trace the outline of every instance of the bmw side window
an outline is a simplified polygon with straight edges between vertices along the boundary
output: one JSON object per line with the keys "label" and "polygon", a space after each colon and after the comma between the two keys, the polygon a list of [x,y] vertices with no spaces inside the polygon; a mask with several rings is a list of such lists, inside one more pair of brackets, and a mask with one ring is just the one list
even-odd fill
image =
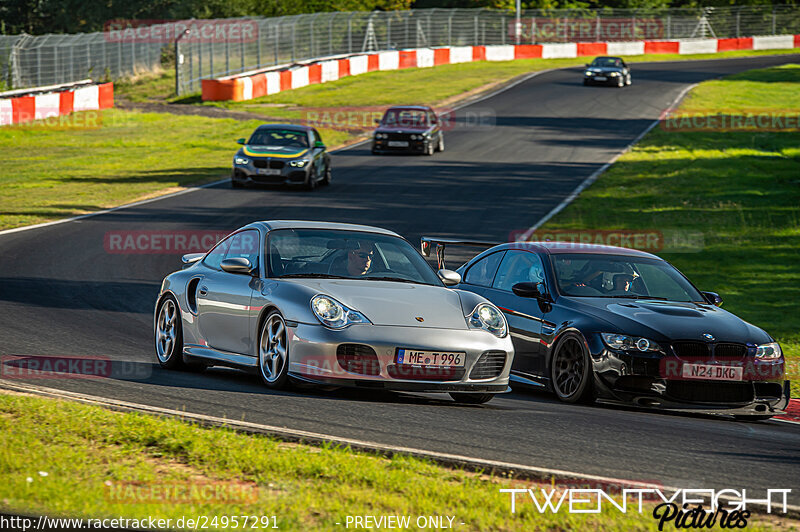
{"label": "bmw side window", "polygon": [[221,261],[225,258],[226,253],[231,241],[231,238],[227,238],[215,246],[206,256],[203,261],[203,264],[211,268],[219,270]]}
{"label": "bmw side window", "polygon": [[505,252],[497,252],[483,258],[472,265],[466,273],[464,280],[465,283],[478,286],[489,287],[491,286],[499,264]]}
{"label": "bmw side window", "polygon": [[257,230],[247,230],[236,234],[230,239],[230,245],[225,255],[225,259],[236,258],[244,258],[248,259],[253,267],[258,267],[259,248],[259,234]]}
{"label": "bmw side window", "polygon": [[542,262],[538,255],[527,251],[509,251],[504,258],[498,270],[493,283],[493,288],[506,291],[511,291],[514,285],[523,282],[544,283],[544,272]]}

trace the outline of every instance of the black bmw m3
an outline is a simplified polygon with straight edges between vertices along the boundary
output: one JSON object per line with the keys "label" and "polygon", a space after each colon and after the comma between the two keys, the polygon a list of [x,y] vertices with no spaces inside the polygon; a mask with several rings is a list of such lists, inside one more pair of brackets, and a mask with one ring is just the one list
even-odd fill
{"label": "black bmw m3", "polygon": [[[745,419],[766,419],[783,411],[789,401],[789,383],[785,378],[785,359],[777,342],[763,330],[720,308],[722,301],[718,294],[698,290],[685,276],[663,259],[643,251],[607,246],[552,242],[500,244],[480,253],[457,270],[462,278],[458,288],[475,292],[495,303],[506,315],[515,350],[511,381],[552,390],[560,400],[572,403],[603,399],[653,408],[732,415]],[[442,265],[445,245],[474,243],[423,237],[421,250],[429,257],[435,248]]]}

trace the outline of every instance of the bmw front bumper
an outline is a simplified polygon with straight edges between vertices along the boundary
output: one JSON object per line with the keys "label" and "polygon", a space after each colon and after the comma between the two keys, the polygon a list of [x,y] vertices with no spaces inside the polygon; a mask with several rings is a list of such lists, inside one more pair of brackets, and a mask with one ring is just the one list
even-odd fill
{"label": "bmw front bumper", "polygon": [[[289,375],[300,380],[346,386],[422,392],[468,392],[501,393],[508,391],[509,374],[513,358],[513,346],[509,335],[502,339],[482,330],[461,330],[365,325],[353,325],[341,330],[332,330],[321,325],[301,323],[289,328]],[[397,363],[398,349],[465,353],[464,368],[449,368],[437,366],[415,366]]]}
{"label": "bmw front bumper", "polygon": [[265,168],[256,168],[252,161],[246,165],[234,165],[231,177],[232,180],[242,184],[267,184],[302,185],[307,184],[309,164],[302,168],[292,167],[287,160],[281,169]]}

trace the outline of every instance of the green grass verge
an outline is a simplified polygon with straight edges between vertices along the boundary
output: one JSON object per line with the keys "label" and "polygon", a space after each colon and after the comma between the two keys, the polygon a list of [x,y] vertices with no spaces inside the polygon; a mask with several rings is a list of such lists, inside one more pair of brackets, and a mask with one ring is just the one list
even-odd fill
{"label": "green grass verge", "polygon": [[[697,253],[661,253],[702,289],[721,293],[725,308],[766,330],[780,341],[788,358],[793,397],[800,397],[800,189],[800,131],[767,132],[673,131],[656,128],[566,209],[547,224],[542,230],[571,229],[658,229],[662,231],[701,231],[705,246]],[[705,113],[789,112],[800,116],[800,64],[786,67],[749,71],[700,85],[691,92],[678,112]]]}
{"label": "green grass verge", "polygon": [[[0,174],[0,230],[96,211],[165,192],[177,187],[210,182],[229,176],[232,156],[238,148],[234,141],[240,137],[247,137],[260,122],[113,110],[79,113],[69,116],[69,122],[78,125],[66,131],[39,121],[30,125],[0,128],[0,151],[3,155]],[[349,136],[341,131],[321,130],[322,136],[331,147],[341,143]],[[82,127],[86,124],[93,124],[99,127]]]}
{"label": "green grass verge", "polygon": [[[0,509],[25,513],[83,517],[172,518],[173,522],[182,516],[275,516],[280,530],[341,530],[348,515],[453,516],[456,530],[654,530],[656,522],[646,506],[644,515],[607,509],[601,514],[538,513],[531,504],[518,504],[516,514],[510,514],[509,495],[498,492],[500,488],[531,486],[531,484],[444,468],[424,460],[403,456],[384,458],[335,446],[317,447],[284,443],[265,437],[241,434],[223,428],[204,428],[182,421],[105,410],[98,407],[25,396],[0,394]],[[159,494],[193,487],[214,486],[207,497],[159,498]],[[752,530],[771,528],[772,522],[751,518]],[[136,492],[129,487],[138,482]]]}

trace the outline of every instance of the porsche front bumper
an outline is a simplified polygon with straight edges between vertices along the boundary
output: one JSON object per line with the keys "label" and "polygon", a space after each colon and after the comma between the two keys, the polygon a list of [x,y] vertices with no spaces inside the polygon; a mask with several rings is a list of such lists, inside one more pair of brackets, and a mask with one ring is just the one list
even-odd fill
{"label": "porsche front bumper", "polygon": [[[292,377],[306,381],[348,386],[423,392],[469,392],[502,393],[508,390],[509,374],[513,358],[513,347],[510,337],[498,338],[485,331],[366,325],[352,325],[342,330],[332,330],[321,325],[301,323],[290,327],[289,352],[289,373]],[[454,368],[398,364],[397,355],[399,349],[465,353],[464,367]]]}

